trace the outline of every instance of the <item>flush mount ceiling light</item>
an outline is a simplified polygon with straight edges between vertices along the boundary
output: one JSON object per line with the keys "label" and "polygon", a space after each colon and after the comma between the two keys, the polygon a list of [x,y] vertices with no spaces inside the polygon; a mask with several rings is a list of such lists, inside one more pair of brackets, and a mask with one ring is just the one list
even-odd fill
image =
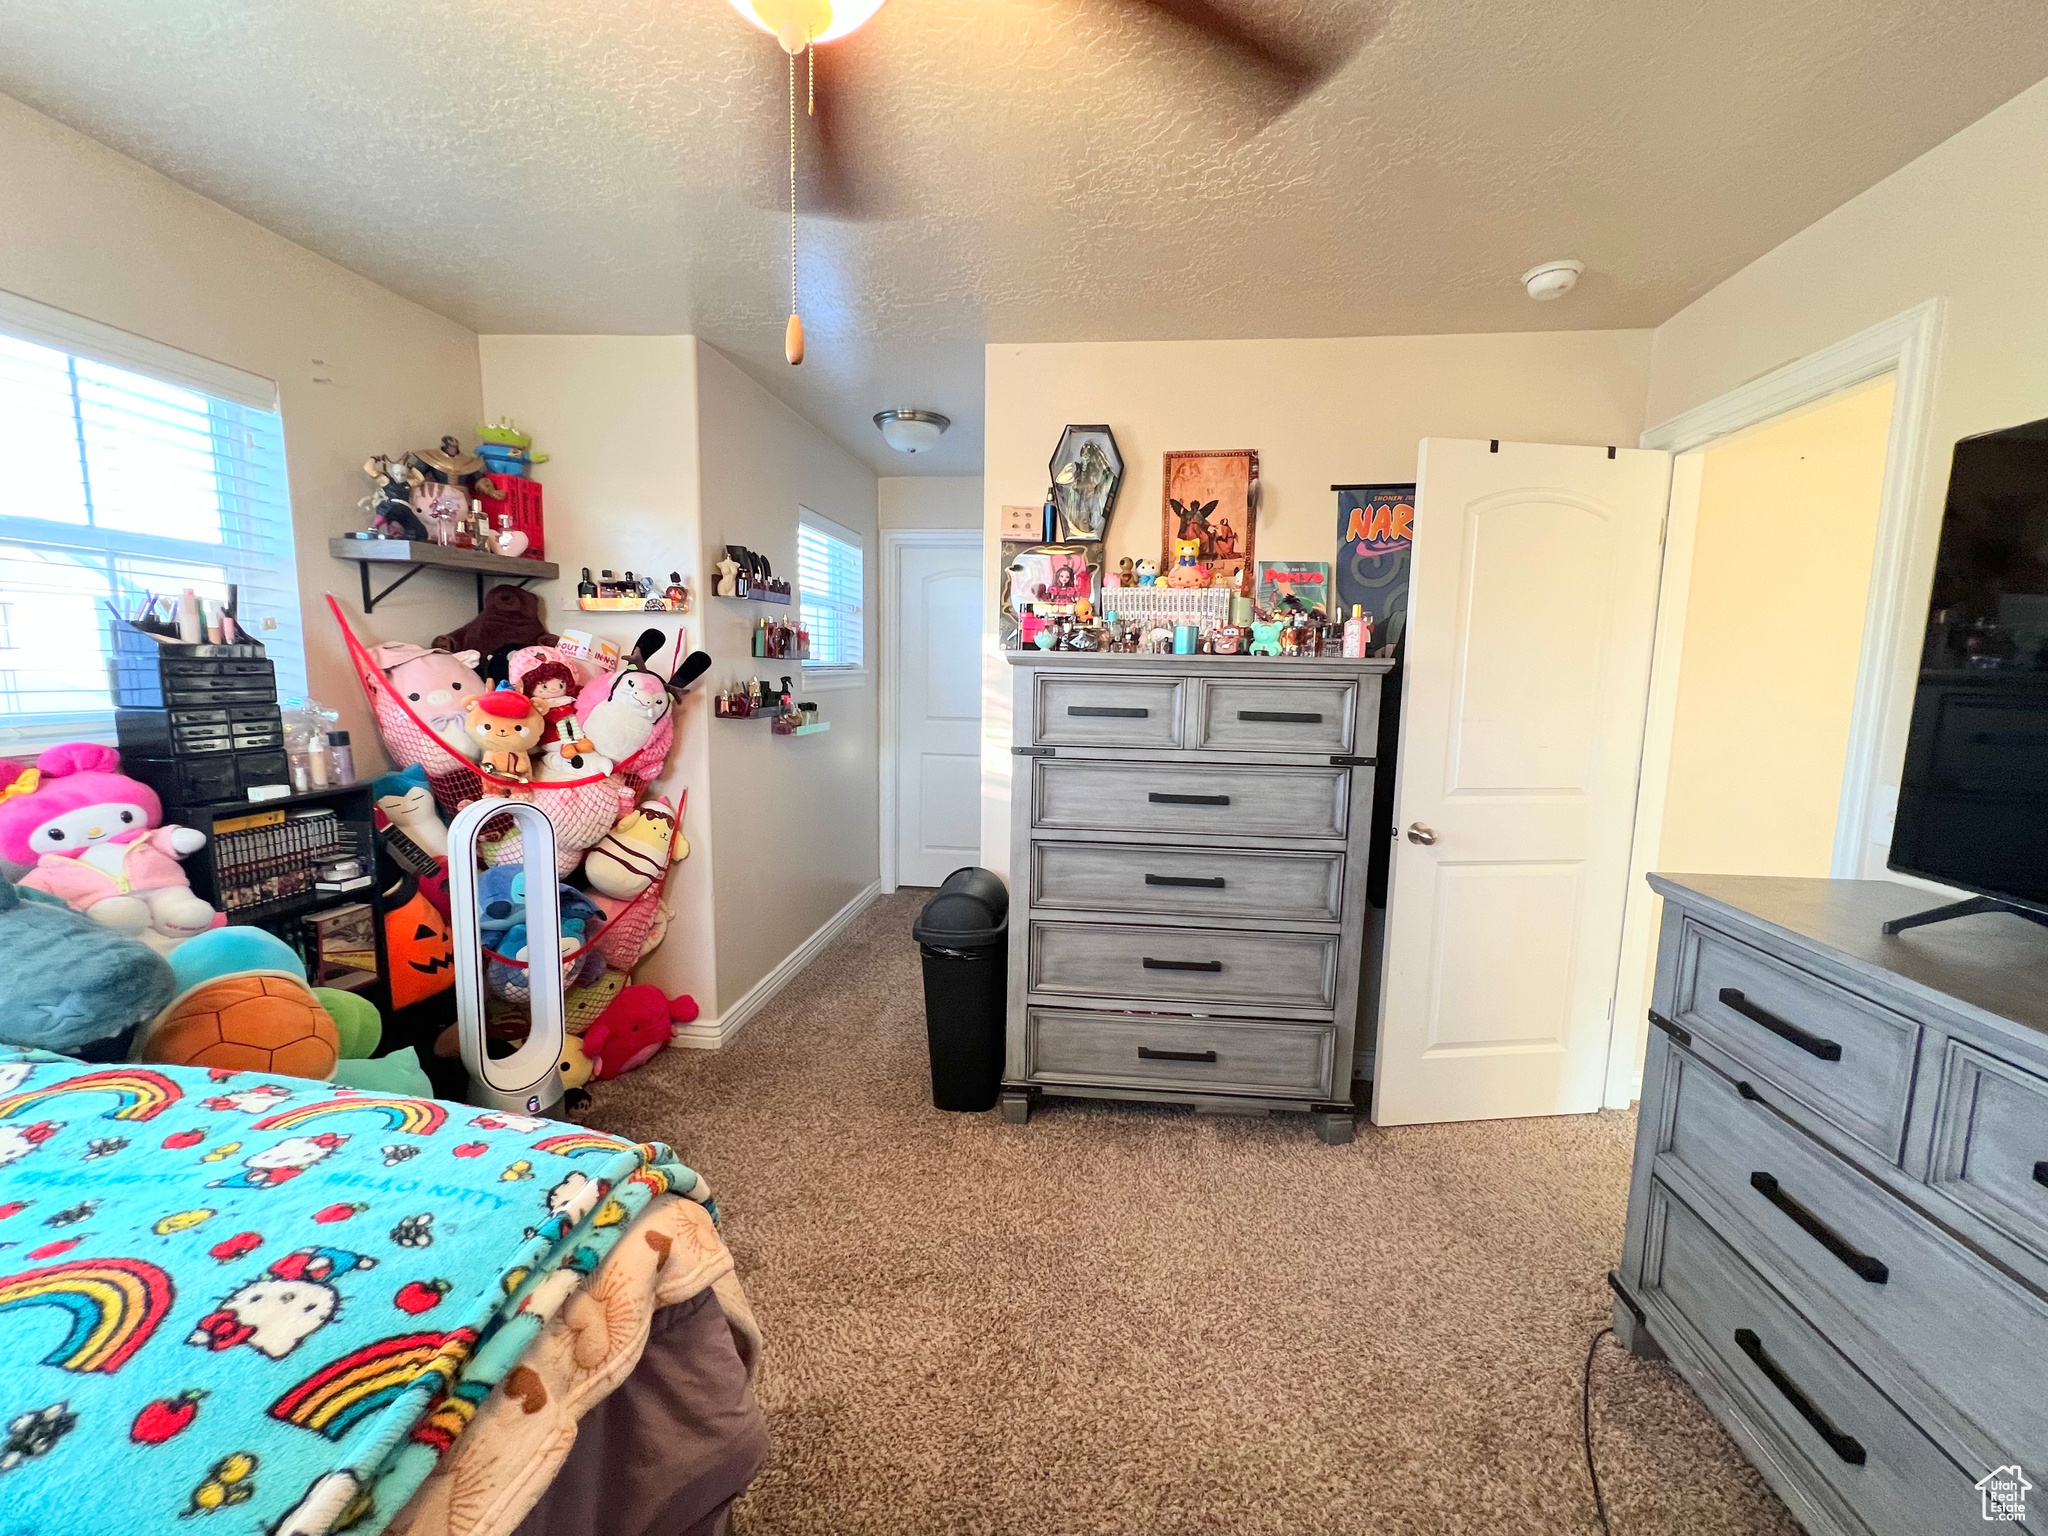
{"label": "flush mount ceiling light", "polygon": [[1530,297],[1537,302],[1547,302],[1561,297],[1572,290],[1585,269],[1584,264],[1576,260],[1559,260],[1539,264],[1523,274],[1521,280]]}
{"label": "flush mount ceiling light", "polygon": [[950,419],[939,412],[915,408],[894,408],[877,413],[873,419],[888,445],[899,452],[914,454],[934,448],[950,425]]}

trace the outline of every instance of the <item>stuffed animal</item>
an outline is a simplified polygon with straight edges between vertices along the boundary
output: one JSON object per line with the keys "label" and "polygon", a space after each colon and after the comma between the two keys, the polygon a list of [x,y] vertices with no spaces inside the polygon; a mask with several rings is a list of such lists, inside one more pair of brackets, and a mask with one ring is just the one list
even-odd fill
{"label": "stuffed animal", "polygon": [[640,1066],[672,1043],[674,1024],[693,1022],[700,1010],[688,994],[670,1000],[656,986],[636,985],[626,987],[582,1037],[581,1047],[593,1064],[592,1077],[598,1080],[612,1079]]}
{"label": "stuffed animal", "polygon": [[706,652],[693,652],[682,658],[666,680],[645,665],[664,646],[665,638],[657,629],[644,631],[630,654],[629,663],[620,670],[594,679],[579,693],[577,713],[584,737],[592,741],[606,771],[641,750],[673,705],[674,697],[707,671],[712,661]]}
{"label": "stuffed animal", "polygon": [[374,663],[386,674],[393,691],[457,757],[476,762],[482,748],[468,733],[465,704],[484,694],[487,688],[475,669],[481,657],[474,649],[455,653],[433,651],[408,643],[378,645],[369,652]]}
{"label": "stuffed animal", "polygon": [[372,784],[375,807],[395,829],[425,854],[445,861],[448,851],[447,830],[422,769],[416,765],[401,772],[381,775]]}
{"label": "stuffed animal", "polygon": [[567,778],[587,775],[586,756],[595,752],[595,744],[582,736],[576,720],[576,696],[582,684],[571,664],[563,660],[547,660],[523,668],[516,684],[544,717],[546,735],[543,744],[543,762],[534,770],[537,778]]}
{"label": "stuffed animal", "polygon": [[341,1054],[341,1034],[307,983],[303,960],[282,940],[258,927],[238,926],[214,929],[181,946],[169,958],[178,993],[137,1035],[129,1056],[136,1061],[262,1072],[317,1079],[329,1078]]}
{"label": "stuffed animal", "polygon": [[97,1062],[124,1060],[134,1028],[168,1004],[176,987],[170,967],[157,951],[96,922],[49,895],[0,880],[0,994],[7,1002],[0,1010],[0,1039],[11,1045],[45,1049]]}
{"label": "stuffed animal", "polygon": [[631,901],[663,876],[669,863],[676,830],[676,814],[665,798],[656,797],[643,801],[635,810],[628,812],[584,858],[584,876],[592,892],[621,901]]}
{"label": "stuffed animal", "polygon": [[535,592],[502,583],[486,591],[479,613],[457,629],[432,639],[434,649],[459,653],[470,649],[486,655],[508,645],[516,647],[553,646],[557,637],[546,628],[541,597]]}
{"label": "stuffed animal", "polygon": [[469,732],[481,747],[480,766],[500,778],[524,782],[531,778],[531,753],[540,746],[545,728],[543,717],[526,695],[509,687],[464,701],[464,709]]}
{"label": "stuffed animal", "polygon": [[178,825],[161,825],[161,802],[152,788],[119,772],[119,755],[111,746],[71,742],[44,751],[33,768],[19,771],[0,791],[0,854],[17,864],[35,866],[21,881],[26,887],[52,894],[102,924],[166,950],[226,920],[192,892],[179,860],[205,845],[205,834]]}
{"label": "stuffed animal", "polygon": [[[490,996],[506,1001],[524,1001],[531,995],[526,966],[506,963],[526,960],[528,945],[525,871],[523,865],[503,864],[486,869],[478,879],[479,928],[485,948],[491,952],[486,958],[485,987]],[[605,970],[605,959],[597,948],[587,946],[586,935],[592,935],[604,916],[589,896],[571,885],[558,885],[564,987],[588,984]]]}

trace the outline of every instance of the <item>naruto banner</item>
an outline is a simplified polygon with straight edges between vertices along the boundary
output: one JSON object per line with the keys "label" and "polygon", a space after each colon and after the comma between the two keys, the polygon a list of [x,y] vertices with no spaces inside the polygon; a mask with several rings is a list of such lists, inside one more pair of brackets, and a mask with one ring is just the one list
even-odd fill
{"label": "naruto banner", "polygon": [[1412,541],[1415,491],[1414,484],[1333,486],[1337,499],[1338,555],[1335,586],[1340,615],[1348,617],[1354,605],[1362,606],[1374,619],[1373,651],[1377,654],[1386,646],[1398,647],[1404,638]]}

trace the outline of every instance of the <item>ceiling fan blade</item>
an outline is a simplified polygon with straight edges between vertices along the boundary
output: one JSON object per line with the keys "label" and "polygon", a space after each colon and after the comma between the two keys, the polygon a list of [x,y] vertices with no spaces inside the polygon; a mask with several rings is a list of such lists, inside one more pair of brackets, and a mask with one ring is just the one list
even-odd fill
{"label": "ceiling fan blade", "polygon": [[1320,36],[1259,15],[1257,0],[1126,0],[1172,20],[1211,43],[1254,74],[1261,94],[1273,96],[1282,112],[1313,92],[1326,80],[1337,73],[1379,28],[1386,6],[1372,6],[1364,28],[1323,29]]}

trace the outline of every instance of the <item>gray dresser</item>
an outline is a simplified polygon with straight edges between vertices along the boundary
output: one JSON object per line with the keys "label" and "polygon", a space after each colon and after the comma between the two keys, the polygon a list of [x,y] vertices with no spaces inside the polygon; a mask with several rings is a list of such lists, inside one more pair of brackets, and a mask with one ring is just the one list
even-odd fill
{"label": "gray dresser", "polygon": [[1307,1109],[1327,1142],[1352,1136],[1351,1061],[1362,1001],[1377,977],[1365,947],[1367,848],[1383,661],[1013,653],[1012,919],[1003,1113],[1023,1122],[1036,1094],[1143,1099],[1244,1110]]}
{"label": "gray dresser", "polygon": [[[1937,903],[1928,893],[1888,882],[1651,876],[1666,899],[1616,1320],[1617,1333],[1640,1354],[1666,1354],[1811,1533],[1983,1532],[1987,1527],[1978,1481],[2016,1467],[2046,1486],[2048,1469],[2048,931],[2011,916],[1979,916],[1886,938],[1881,923]],[[2041,1494],[2025,1528],[2048,1531],[2048,1493]]]}

